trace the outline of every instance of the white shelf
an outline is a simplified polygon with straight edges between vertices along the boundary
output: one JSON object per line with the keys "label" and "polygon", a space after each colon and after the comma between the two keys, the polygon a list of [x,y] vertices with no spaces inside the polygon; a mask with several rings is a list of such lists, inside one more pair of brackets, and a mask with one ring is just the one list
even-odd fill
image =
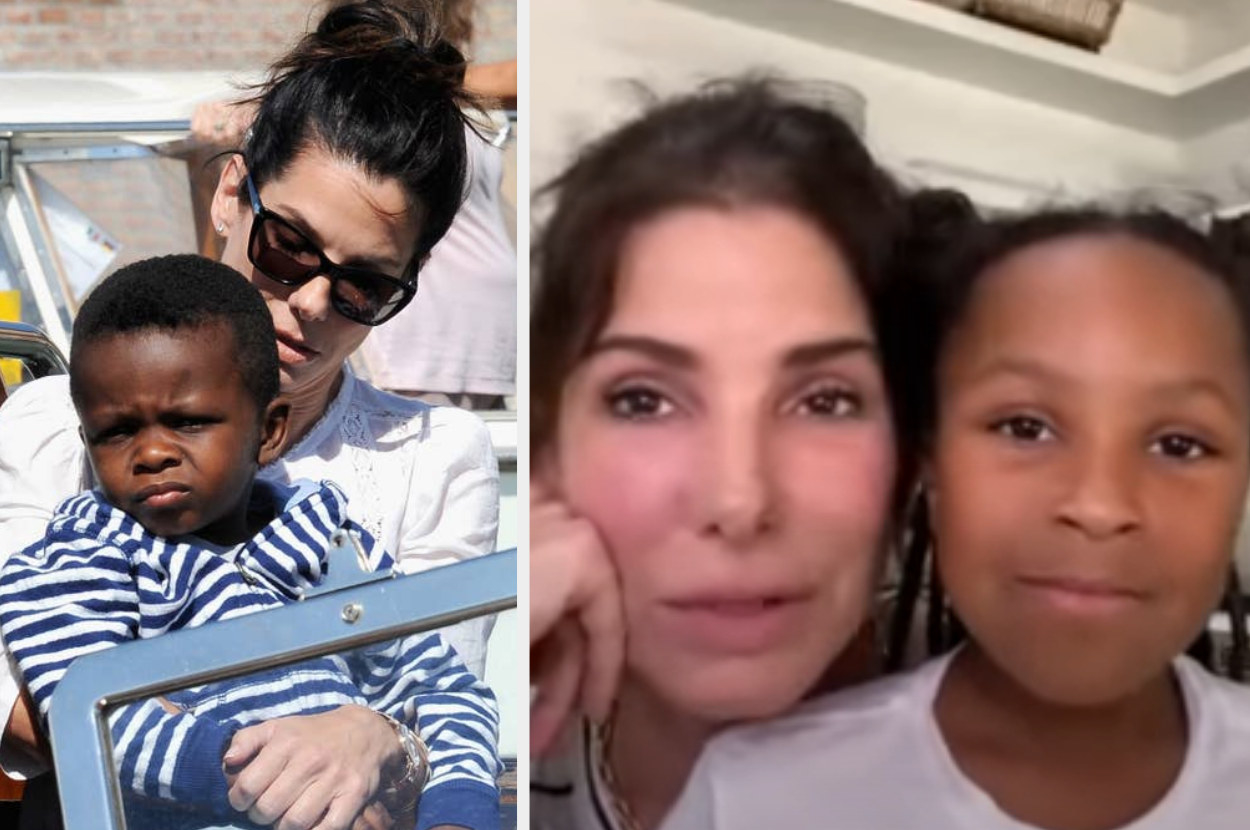
{"label": "white shelf", "polygon": [[711,14],[975,86],[1168,137],[1189,138],[1250,116],[1250,45],[1182,73],[1168,73],[1129,64],[917,0],[665,0]]}

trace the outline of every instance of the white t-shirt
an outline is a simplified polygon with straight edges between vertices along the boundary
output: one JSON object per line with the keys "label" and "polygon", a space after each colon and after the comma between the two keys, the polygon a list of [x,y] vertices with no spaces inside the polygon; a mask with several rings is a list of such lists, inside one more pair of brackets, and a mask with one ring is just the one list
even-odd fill
{"label": "white t-shirt", "polygon": [[[499,521],[499,480],[496,460],[486,426],[474,413],[452,407],[438,407],[383,392],[358,379],[345,367],[344,382],[322,418],[281,459],[261,470],[260,477],[285,484],[299,478],[335,481],[348,497],[350,516],[383,543],[404,573],[418,572],[493,551]],[[65,498],[94,486],[69,392],[67,375],[43,378],[21,386],[0,409],[0,561],[43,536],[54,508]],[[486,644],[494,618],[482,618],[443,629],[469,669],[480,678],[484,675]],[[6,723],[18,693],[17,677],[6,653],[0,664],[0,722]],[[22,755],[0,749],[0,768],[19,777],[42,771]]]}
{"label": "white t-shirt", "polygon": [[[1037,830],[1008,816],[955,766],[933,716],[933,703],[950,658],[946,657],[926,663],[916,670],[814,701],[785,718],[725,732],[709,743],[679,801],[660,830],[791,828],[835,828],[839,830],[932,830],[936,828],[974,828],[978,830]],[[1182,771],[1170,791],[1152,810],[1122,830],[1241,830],[1250,826],[1250,689],[1213,676],[1191,659],[1182,656],[1174,663],[1190,723],[1190,741]]]}

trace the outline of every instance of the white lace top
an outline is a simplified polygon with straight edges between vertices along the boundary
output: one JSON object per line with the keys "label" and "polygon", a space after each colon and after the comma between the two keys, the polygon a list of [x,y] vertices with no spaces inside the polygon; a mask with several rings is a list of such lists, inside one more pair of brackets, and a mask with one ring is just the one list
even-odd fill
{"label": "white lace top", "polygon": [[[380,391],[345,370],[344,383],[321,420],[278,461],[262,470],[261,477],[285,483],[297,478],[335,481],[349,498],[349,515],[380,540],[404,572],[417,572],[493,551],[499,520],[499,476],[487,426],[474,413],[451,407],[438,407]],[[16,390],[0,410],[0,560],[42,537],[54,509],[63,499],[94,486],[69,393],[67,376],[54,376],[29,383]],[[482,619],[461,624],[445,631],[470,669],[479,677],[484,675],[486,641],[492,620]],[[0,724],[6,722],[19,690],[8,659],[0,660]],[[21,758],[0,749],[0,767],[19,775],[34,771]]]}

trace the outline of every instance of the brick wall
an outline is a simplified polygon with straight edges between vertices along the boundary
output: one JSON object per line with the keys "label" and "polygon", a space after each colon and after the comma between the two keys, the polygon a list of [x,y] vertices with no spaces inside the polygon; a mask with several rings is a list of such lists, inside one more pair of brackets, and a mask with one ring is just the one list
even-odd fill
{"label": "brick wall", "polygon": [[[77,0],[0,0],[0,70],[27,70],[113,69],[118,70],[246,70],[264,67],[303,31],[320,6],[307,0]],[[496,60],[516,55],[516,0],[479,0],[475,56],[480,60]]]}
{"label": "brick wall", "polygon": [[[314,20],[320,4],[311,0],[17,0],[0,0],[0,70],[218,70],[225,72],[260,70],[281,52]],[[191,211],[187,164],[176,159],[161,159],[41,164],[35,170],[123,245],[110,271],[131,261],[158,254],[196,250],[196,228]],[[485,62],[516,56],[516,0],[478,0],[474,58]]]}

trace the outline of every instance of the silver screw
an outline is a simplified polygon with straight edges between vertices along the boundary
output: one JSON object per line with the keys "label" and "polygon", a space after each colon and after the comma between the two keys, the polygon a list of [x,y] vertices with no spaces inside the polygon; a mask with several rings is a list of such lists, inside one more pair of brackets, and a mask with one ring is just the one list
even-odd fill
{"label": "silver screw", "polygon": [[341,612],[341,618],[345,623],[353,624],[359,620],[363,612],[362,606],[358,603],[348,603],[343,608]]}

